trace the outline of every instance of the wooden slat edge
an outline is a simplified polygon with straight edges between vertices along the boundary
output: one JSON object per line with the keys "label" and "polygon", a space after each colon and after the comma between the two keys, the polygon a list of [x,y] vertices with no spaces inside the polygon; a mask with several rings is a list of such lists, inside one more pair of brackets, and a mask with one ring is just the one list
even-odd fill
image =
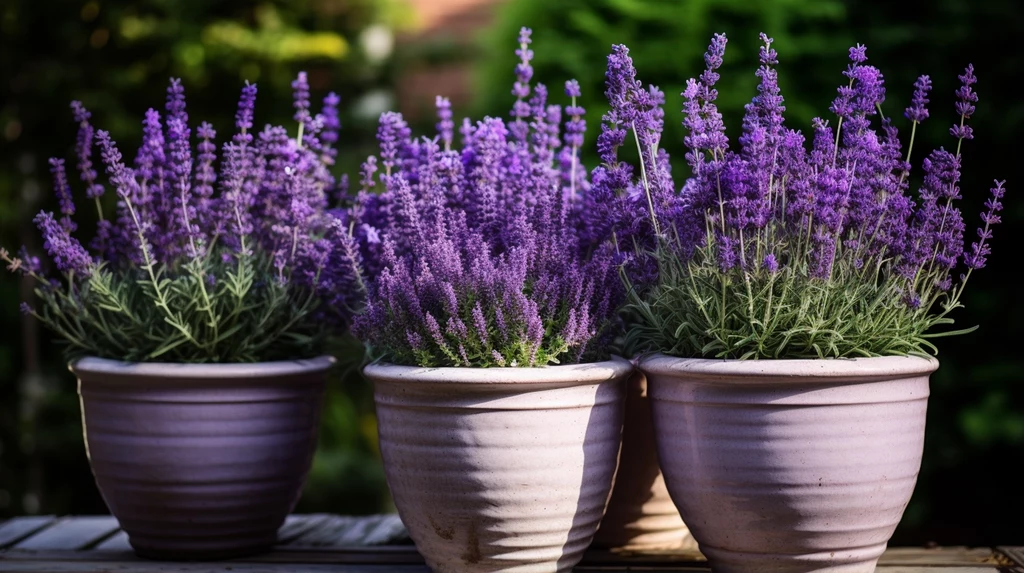
{"label": "wooden slat edge", "polygon": [[[4,550],[41,531],[55,523],[57,520],[56,516],[50,515],[44,516],[31,516],[15,517],[0,524],[0,550]],[[7,531],[6,535],[3,533]]]}
{"label": "wooden slat edge", "polygon": [[999,546],[995,548],[998,553],[1005,557],[1015,565],[1024,573],[1024,546]]}

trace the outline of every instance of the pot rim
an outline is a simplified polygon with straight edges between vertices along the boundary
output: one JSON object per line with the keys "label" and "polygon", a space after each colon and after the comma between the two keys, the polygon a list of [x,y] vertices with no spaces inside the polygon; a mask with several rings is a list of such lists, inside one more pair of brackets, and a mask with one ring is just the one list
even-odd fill
{"label": "pot rim", "polygon": [[935,357],[908,356],[892,356],[810,359],[730,359],[684,358],[655,353],[638,359],[638,368],[648,375],[658,375],[742,383],[756,381],[804,381],[808,379],[829,379],[904,378],[930,374],[938,368],[939,362]]}
{"label": "pot rim", "polygon": [[477,385],[520,384],[560,384],[569,382],[588,383],[619,379],[631,373],[635,368],[630,361],[618,356],[613,356],[611,360],[589,363],[546,366],[542,367],[434,367],[404,366],[381,362],[370,363],[364,367],[364,374],[376,382],[392,382],[434,384],[468,384]]}
{"label": "pot rim", "polygon": [[185,363],[163,362],[131,362],[87,356],[68,364],[68,369],[76,375],[102,375],[154,377],[161,377],[181,379],[243,379],[266,378],[315,373],[330,370],[337,362],[335,357],[328,355],[321,355],[314,358],[247,363]]}

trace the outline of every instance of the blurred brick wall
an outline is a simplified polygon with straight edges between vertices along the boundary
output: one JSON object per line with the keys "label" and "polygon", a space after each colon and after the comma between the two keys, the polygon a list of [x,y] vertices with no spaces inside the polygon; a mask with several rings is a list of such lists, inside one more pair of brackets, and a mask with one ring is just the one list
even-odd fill
{"label": "blurred brick wall", "polygon": [[[470,72],[475,39],[491,22],[497,7],[507,0],[406,0],[415,14],[415,28],[398,36],[399,45],[408,56],[408,63],[399,74],[396,97],[399,110],[411,121],[428,119],[433,112],[435,95],[448,96],[457,111],[465,109],[472,97]],[[435,50],[440,46],[455,56],[438,58],[418,57],[417,52]]]}

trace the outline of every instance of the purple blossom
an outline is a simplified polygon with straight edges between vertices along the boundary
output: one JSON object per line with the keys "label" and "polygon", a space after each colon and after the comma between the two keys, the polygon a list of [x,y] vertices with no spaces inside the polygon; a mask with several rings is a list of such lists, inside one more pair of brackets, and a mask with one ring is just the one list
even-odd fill
{"label": "purple blossom", "polygon": [[60,211],[63,216],[60,223],[69,231],[74,231],[75,226],[71,218],[75,213],[75,207],[68,182],[63,159],[51,158],[49,162],[54,181],[54,187],[60,207]]}
{"label": "purple blossom", "polygon": [[58,270],[64,273],[73,273],[81,277],[88,277],[92,272],[93,266],[91,258],[86,250],[77,240],[70,236],[68,228],[57,222],[52,212],[40,212],[33,220],[43,236],[44,243],[43,247],[53,260]]}
{"label": "purple blossom", "polygon": [[[801,132],[785,127],[783,101],[775,68],[779,60],[771,39],[761,34],[758,95],[746,106],[738,149],[731,149],[716,104],[715,85],[727,40],[716,34],[705,57],[706,68],[699,77],[689,80],[683,93],[686,158],[692,174],[679,191],[659,184],[657,166],[665,162],[641,149],[639,170],[618,160],[618,149],[629,141],[628,129],[640,123],[635,135],[656,141],[661,103],[649,90],[645,97],[624,47],[613,46],[607,70],[609,113],[605,116],[596,148],[603,164],[590,177],[596,196],[624,196],[620,207],[611,211],[609,231],[633,246],[627,268],[637,293],[656,286],[660,278],[649,257],[656,247],[682,260],[740,280],[761,267],[773,274],[787,267],[812,281],[848,280],[870,267],[879,281],[893,281],[910,308],[937,308],[938,296],[960,296],[952,287],[957,265],[980,269],[988,256],[992,225],[998,223],[1004,190],[998,181],[984,211],[977,241],[965,252],[963,219],[959,209],[961,166],[960,144],[973,136],[966,122],[976,110],[975,75],[970,65],[962,76],[955,109],[961,117],[951,134],[959,140],[956,152],[936,149],[922,163],[923,176],[917,197],[909,191],[910,166],[893,121],[877,118],[886,96],[883,74],[868,62],[865,46],[850,48],[850,62],[830,109],[839,117],[832,123],[816,117],[809,149]],[[912,100],[904,115],[915,125],[929,117],[930,77],[921,75],[915,83]],[[656,237],[658,226],[645,223],[647,214],[637,207],[653,189],[653,217],[673,233]],[[603,220],[607,215],[594,208],[592,216]]]}
{"label": "purple blossom", "polygon": [[310,90],[306,72],[300,71],[291,85],[293,92],[293,106],[295,110],[294,120],[302,125],[307,125],[311,120],[310,109]]}
{"label": "purple blossom", "polygon": [[921,122],[929,117],[929,112],[927,106],[929,102],[927,96],[932,86],[930,77],[926,75],[922,75],[914,82],[914,89],[911,106],[906,109],[904,114],[906,118],[914,122]]}
{"label": "purple blossom", "polygon": [[972,85],[977,82],[974,72],[973,65],[968,65],[964,74],[959,76],[961,85],[956,92],[957,101],[956,108],[957,114],[961,116],[960,122],[952,127],[950,131],[951,135],[959,140],[968,140],[973,139],[973,128],[965,124],[965,120],[969,119],[973,114],[975,110],[974,104],[978,101],[977,95],[973,90]]}
{"label": "purple blossom", "polygon": [[451,105],[448,98],[436,96],[436,105],[438,122],[436,127],[446,150],[450,148],[453,140],[454,124],[452,117]]}
{"label": "purple blossom", "polygon": [[[383,114],[378,131],[385,188],[381,194],[362,193],[351,213],[370,281],[367,311],[355,324],[356,332],[397,363],[463,366],[539,366],[558,361],[577,362],[607,339],[614,312],[624,293],[619,289],[617,259],[609,242],[589,240],[586,221],[594,217],[585,205],[610,211],[611,204],[593,196],[594,187],[574,150],[583,143],[583,109],[574,104],[564,109],[549,102],[547,88],[531,84],[529,31],[524,29],[520,39],[511,122],[495,118],[463,122],[461,149],[452,149],[448,131],[454,127],[438,124],[443,149],[435,137],[412,139],[400,115]],[[376,161],[370,156],[361,171],[363,189],[372,188]],[[569,98],[579,97],[578,86],[571,81],[566,87]],[[648,104],[649,124],[659,120]],[[446,110],[446,102],[439,100],[438,110]],[[653,92],[642,90],[648,100]]]}
{"label": "purple blossom", "polygon": [[96,183],[97,175],[92,163],[92,150],[94,134],[94,130],[89,121],[91,115],[79,101],[73,101],[71,105],[75,121],[79,124],[79,128],[76,143],[76,153],[78,160],[77,167],[80,173],[81,179],[86,185],[86,196],[90,199],[98,199],[104,192],[102,185]]}
{"label": "purple blossom", "polygon": [[257,94],[257,84],[251,84],[247,81],[242,89],[240,100],[237,109],[235,117],[235,125],[239,132],[243,134],[252,129],[255,106],[255,102]]}

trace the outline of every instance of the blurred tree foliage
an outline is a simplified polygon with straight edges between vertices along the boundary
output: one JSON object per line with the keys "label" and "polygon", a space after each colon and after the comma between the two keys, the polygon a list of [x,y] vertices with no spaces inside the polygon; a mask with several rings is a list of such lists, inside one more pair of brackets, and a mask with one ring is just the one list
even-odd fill
{"label": "blurred tree foliage", "polygon": [[718,85],[720,104],[733,140],[739,133],[742,106],[755,94],[758,35],[762,30],[775,38],[779,57],[779,81],[786,100],[788,126],[807,130],[814,115],[825,117],[847,62],[847,47],[865,43],[870,61],[886,74],[889,99],[882,110],[902,128],[909,126],[901,115],[909,100],[912,83],[919,74],[929,74],[934,82],[930,119],[921,126],[915,154],[917,166],[927,150],[952,143],[947,130],[954,120],[953,94],[964,66],[973,61],[980,79],[977,87],[981,100],[974,120],[976,140],[965,145],[962,189],[970,239],[992,178],[1006,179],[1009,190],[1003,224],[996,229],[995,253],[985,270],[975,274],[964,301],[966,308],[954,314],[959,326],[982,325],[971,335],[939,340],[941,368],[933,377],[924,465],[914,498],[893,541],[897,544],[1012,544],[1024,538],[1022,480],[1008,464],[1024,455],[1024,358],[1010,347],[1024,318],[1024,307],[1017,298],[1021,276],[1014,262],[1024,234],[1024,203],[1015,191],[1022,186],[1018,137],[1024,127],[1024,104],[1007,82],[1024,74],[1024,54],[1016,41],[1024,23],[1024,4],[1016,0],[908,0],[896,3],[882,0],[514,0],[503,6],[493,27],[480,35],[481,54],[476,63],[477,113],[505,117],[511,107],[515,40],[521,25],[533,28],[536,78],[560,97],[564,80],[575,77],[581,84],[589,129],[586,147],[591,153],[605,105],[603,79],[605,59],[613,42],[629,45],[642,81],[660,86],[666,92],[666,131],[661,145],[671,153],[678,186],[688,172],[683,160],[680,94],[687,79],[703,70],[703,54],[713,32],[726,32],[730,40]]}
{"label": "blurred tree foliage", "polygon": [[[110,130],[129,160],[141,139],[140,124],[146,107],[162,109],[168,78],[182,77],[192,121],[209,120],[222,136],[233,132],[233,117],[240,88],[247,79],[260,85],[255,121],[292,126],[291,81],[299,70],[307,70],[314,97],[322,97],[331,89],[342,97],[343,132],[337,172],[352,172],[372,145],[381,93],[387,97],[392,83],[391,30],[405,23],[403,0],[220,0],[56,1],[6,0],[0,4],[0,245],[40,250],[30,217],[42,207],[54,208],[46,162],[49,156],[66,157],[72,166],[75,130],[68,104],[78,98],[91,110],[96,127]],[[10,273],[0,271],[0,442],[0,517],[28,512],[80,513],[105,511],[86,461],[73,380],[48,335],[18,313],[18,302],[32,293]],[[378,461],[369,387],[355,369],[347,368],[332,385],[317,454],[306,497],[319,511],[378,512],[389,503]],[[351,365],[362,360],[361,347],[349,341],[338,348],[342,362]],[[93,227],[81,218],[83,233]]]}

